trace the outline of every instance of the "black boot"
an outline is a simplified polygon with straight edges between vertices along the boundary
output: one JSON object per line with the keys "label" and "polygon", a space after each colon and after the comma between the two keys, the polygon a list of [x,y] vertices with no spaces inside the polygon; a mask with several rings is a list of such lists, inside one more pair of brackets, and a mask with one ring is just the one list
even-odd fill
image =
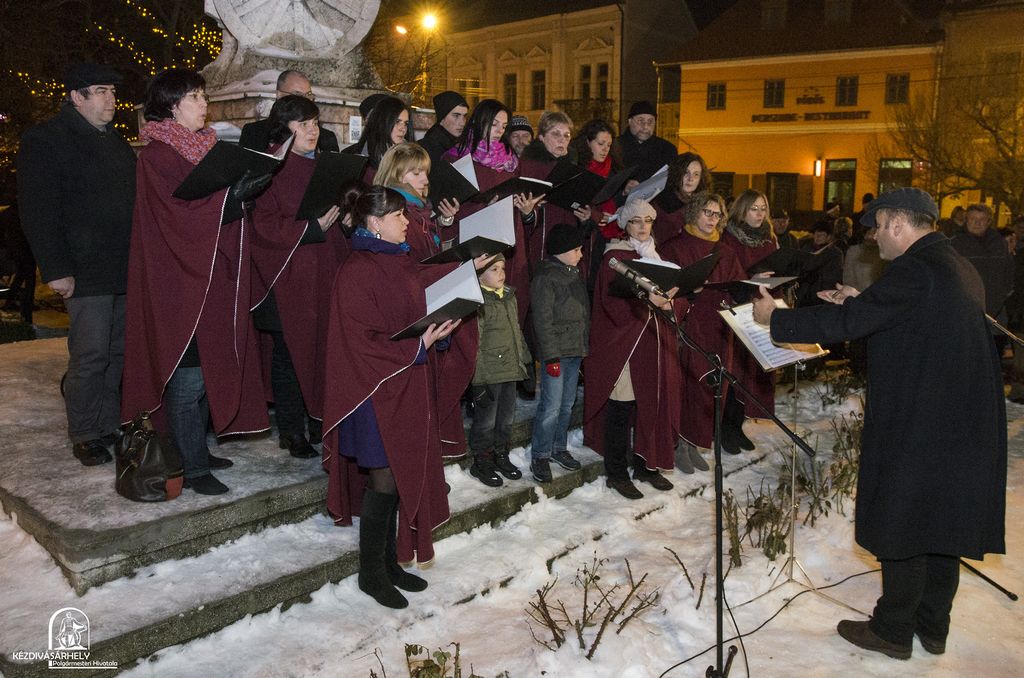
{"label": "black boot", "polygon": [[359,545],[359,555],[360,569],[358,576],[358,585],[361,590],[371,596],[381,605],[395,609],[408,607],[408,601],[395,587],[390,578],[386,566],[386,554],[390,523],[398,496],[379,493],[367,488],[364,495],[360,522]]}
{"label": "black boot", "polygon": [[623,401],[609,400],[605,406],[604,437],[604,464],[607,478],[606,483],[625,497],[635,499],[642,498],[642,494],[633,484],[629,478],[630,419],[635,405],[635,401]]}
{"label": "black boot", "polygon": [[739,454],[741,450],[755,450],[755,445],[743,432],[742,425],[745,419],[744,406],[736,397],[731,388],[724,402],[721,425],[722,433],[722,450],[730,454]]}
{"label": "black boot", "polygon": [[499,473],[507,479],[512,480],[522,479],[522,472],[510,461],[508,451],[504,452],[496,452],[494,456],[494,466]]}
{"label": "black boot", "polygon": [[404,570],[398,562],[396,542],[397,538],[397,518],[399,502],[395,501],[388,524],[389,528],[385,548],[385,566],[389,579],[397,588],[411,592],[419,592],[425,590],[428,585],[427,581],[420,577]]}
{"label": "black boot", "polygon": [[484,484],[490,487],[500,487],[503,483],[502,479],[496,472],[494,461],[494,453],[492,449],[486,451],[474,453],[474,457],[473,462],[470,468],[470,474]]}

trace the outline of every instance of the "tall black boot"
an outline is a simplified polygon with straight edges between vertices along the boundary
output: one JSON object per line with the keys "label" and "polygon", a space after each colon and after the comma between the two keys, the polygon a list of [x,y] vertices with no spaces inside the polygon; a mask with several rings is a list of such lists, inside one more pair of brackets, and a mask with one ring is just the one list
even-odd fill
{"label": "tall black boot", "polygon": [[604,464],[606,472],[606,484],[626,498],[633,499],[642,498],[643,494],[632,482],[629,477],[630,437],[630,418],[636,401],[618,401],[609,399],[605,407],[604,454]]}
{"label": "tall black boot", "polygon": [[755,444],[743,433],[742,426],[745,419],[744,406],[736,397],[734,391],[730,389],[725,399],[722,415],[722,449],[731,454],[739,454],[741,450],[755,450]]}
{"label": "tall black boot", "polygon": [[408,607],[408,601],[395,587],[389,577],[386,565],[386,554],[389,531],[389,521],[393,522],[393,513],[398,495],[381,494],[367,487],[364,496],[360,524],[360,532],[358,585],[361,590],[371,596],[381,605],[395,609]]}
{"label": "tall black boot", "polygon": [[427,581],[420,577],[404,570],[398,562],[396,542],[397,538],[397,518],[399,502],[395,501],[389,518],[387,538],[384,557],[386,570],[391,583],[400,589],[411,592],[419,592],[426,589],[428,585]]}

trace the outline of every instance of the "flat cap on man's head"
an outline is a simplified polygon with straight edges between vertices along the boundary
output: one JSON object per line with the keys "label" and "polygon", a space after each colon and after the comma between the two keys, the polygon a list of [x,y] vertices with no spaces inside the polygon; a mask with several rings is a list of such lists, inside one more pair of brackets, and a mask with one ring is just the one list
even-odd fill
{"label": "flat cap on man's head", "polygon": [[631,118],[635,116],[645,114],[657,117],[657,112],[653,105],[648,101],[638,101],[633,103],[628,112],[627,118]]}
{"label": "flat cap on man's head", "polygon": [[928,216],[934,221],[938,218],[939,210],[935,200],[926,192],[917,188],[906,187],[893,190],[879,196],[869,203],[864,214],[860,219],[860,223],[869,228],[877,228],[876,213],[882,209],[893,209],[904,210]]}
{"label": "flat cap on man's head", "polygon": [[83,62],[71,66],[66,73],[64,79],[64,85],[68,91],[83,89],[95,85],[116,85],[122,82],[121,74],[106,66],[89,62]]}

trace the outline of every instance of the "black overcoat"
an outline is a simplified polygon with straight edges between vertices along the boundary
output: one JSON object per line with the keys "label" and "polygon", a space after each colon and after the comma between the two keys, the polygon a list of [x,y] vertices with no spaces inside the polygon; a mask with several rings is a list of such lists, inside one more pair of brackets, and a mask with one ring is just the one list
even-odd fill
{"label": "black overcoat", "polygon": [[955,252],[943,234],[934,232],[920,239],[893,261],[874,285],[843,304],[774,311],[771,320],[771,337],[777,341],[831,343],[867,337],[868,383],[856,508],[856,541],[880,559],[900,559],[926,553],[980,558],[986,553],[1003,553],[1007,457],[1005,405],[1001,377],[990,332],[984,316],[985,289],[974,267]]}

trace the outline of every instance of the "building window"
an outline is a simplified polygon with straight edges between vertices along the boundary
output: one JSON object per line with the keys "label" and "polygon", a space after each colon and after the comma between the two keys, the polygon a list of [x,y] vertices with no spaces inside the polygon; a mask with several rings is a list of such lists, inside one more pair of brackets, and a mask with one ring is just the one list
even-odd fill
{"label": "building window", "polygon": [[471,110],[479,101],[481,89],[480,84],[480,78],[458,78],[456,81],[456,90],[462,93],[465,97]]}
{"label": "building window", "polygon": [[775,80],[764,80],[764,99],[763,106],[766,108],[780,108],[784,107],[785,95],[785,79],[777,79]]}
{"label": "building window", "polygon": [[546,103],[546,71],[543,70],[531,71],[531,110],[544,110]]}
{"label": "building window", "polygon": [[909,85],[909,73],[900,73],[898,74],[887,74],[886,79],[885,104],[903,104],[908,103]]}
{"label": "building window", "polygon": [[597,98],[602,99],[609,99],[609,65],[606,61],[601,63],[597,64]]}
{"label": "building window", "polygon": [[894,189],[912,186],[912,175],[913,171],[912,160],[908,158],[882,158],[879,163],[878,195]]}
{"label": "building window", "polygon": [[707,110],[724,110],[726,107],[726,83],[719,82],[717,83],[708,83],[707,88]]}
{"label": "building window", "polygon": [[588,100],[591,98],[591,84],[592,68],[590,64],[580,65],[579,90],[579,99]]}
{"label": "building window", "polygon": [[503,103],[511,110],[515,111],[517,108],[517,74],[513,73],[506,73],[503,77]]}
{"label": "building window", "polygon": [[794,173],[770,173],[766,173],[766,193],[769,200],[769,205],[774,209],[778,208],[793,212],[796,206],[798,175]]}
{"label": "building window", "polygon": [[852,0],[825,0],[824,7],[824,19],[827,24],[836,24],[847,25],[851,23],[852,11]]}
{"label": "building window", "polygon": [[1014,51],[991,51],[986,56],[986,77],[985,88],[992,96],[1001,97],[1015,97],[1018,89],[1021,76],[1021,53]]}
{"label": "building window", "polygon": [[858,76],[839,76],[836,81],[836,95],[835,106],[856,106],[858,97]]}
{"label": "building window", "polygon": [[734,195],[733,189],[735,176],[735,172],[711,172],[711,188],[713,193],[722,196],[730,196]]}
{"label": "building window", "polygon": [[854,200],[857,161],[853,159],[840,159],[834,160],[828,159],[826,163],[825,174],[825,189],[824,196],[826,205],[834,201],[840,203],[842,212],[846,214],[851,214]]}
{"label": "building window", "polygon": [[763,30],[781,29],[785,27],[787,16],[788,0],[762,0],[761,5],[761,26]]}

